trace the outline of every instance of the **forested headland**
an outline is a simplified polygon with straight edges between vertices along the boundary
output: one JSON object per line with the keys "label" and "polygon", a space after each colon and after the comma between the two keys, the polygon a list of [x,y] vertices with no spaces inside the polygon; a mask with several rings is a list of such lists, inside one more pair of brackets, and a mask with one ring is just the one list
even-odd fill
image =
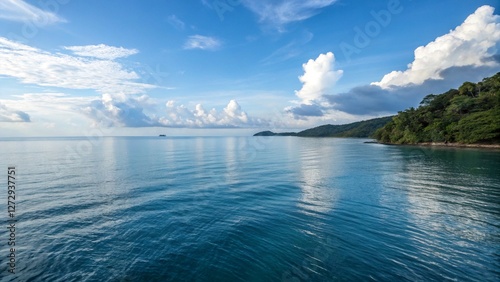
{"label": "forested headland", "polygon": [[383,117],[369,120],[340,125],[333,125],[329,124],[316,127],[304,130],[297,133],[295,132],[276,133],[269,131],[265,131],[254,134],[254,136],[287,136],[310,137],[339,137],[362,138],[367,138],[373,136],[377,129],[379,129],[390,121],[392,117]]}
{"label": "forested headland", "polygon": [[287,136],[310,137],[368,137],[375,138],[378,142],[388,144],[426,144],[430,143],[457,144],[500,145],[500,72],[493,76],[485,79],[478,83],[465,82],[457,89],[452,89],[444,93],[436,95],[432,94],[425,96],[417,109],[413,107],[399,113],[395,116],[381,118],[341,125],[324,125],[298,132],[275,133],[270,131],[259,132],[253,136]]}
{"label": "forested headland", "polygon": [[380,143],[397,144],[442,143],[477,144],[500,144],[500,72],[493,76],[485,79],[478,83],[465,82],[458,89],[452,89],[442,94],[436,95],[430,94],[423,99],[418,108],[411,108],[400,112],[389,122],[375,132],[374,136]]}

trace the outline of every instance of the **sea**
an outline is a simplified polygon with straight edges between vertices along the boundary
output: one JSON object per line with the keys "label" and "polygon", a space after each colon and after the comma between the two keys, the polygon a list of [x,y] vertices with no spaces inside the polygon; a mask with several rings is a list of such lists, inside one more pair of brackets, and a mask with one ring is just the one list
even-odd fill
{"label": "sea", "polygon": [[[434,148],[410,146],[393,146],[365,143],[368,139],[275,137],[159,137],[142,137],[0,138],[0,184],[0,216],[3,226],[0,232],[0,281],[360,281],[500,281],[500,151],[480,149]],[[15,184],[8,184],[8,171],[15,171]],[[15,199],[8,203],[9,190],[15,191]],[[15,241],[15,251],[8,243]]]}

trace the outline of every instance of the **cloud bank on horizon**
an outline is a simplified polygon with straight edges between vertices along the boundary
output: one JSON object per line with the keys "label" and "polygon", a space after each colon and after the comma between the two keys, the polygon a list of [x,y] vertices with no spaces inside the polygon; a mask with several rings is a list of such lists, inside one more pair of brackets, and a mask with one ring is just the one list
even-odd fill
{"label": "cloud bank on horizon", "polygon": [[[155,104],[145,92],[156,87],[153,85],[137,82],[140,77],[135,72],[126,70],[124,66],[113,60],[137,54],[139,50],[102,45],[76,46],[62,47],[75,55],[48,52],[0,37],[0,61],[4,62],[0,70],[0,75],[16,78],[23,83],[70,89],[84,89],[93,90],[103,95],[85,105],[78,102],[79,111],[92,120],[95,126],[142,127],[167,127],[218,128],[246,127],[264,126],[269,123],[262,119],[249,117],[241,108],[236,100],[231,100],[225,108],[219,111],[214,108],[206,112],[201,104],[197,104],[194,110],[190,110],[183,105],[176,106],[173,101],[167,101],[164,110],[165,116],[158,117],[146,114],[147,109],[154,113]],[[27,113],[8,108],[0,103],[0,122],[31,122],[30,117]],[[68,103],[64,96],[56,96],[48,94],[53,104]],[[206,45],[197,46],[193,48],[205,49]],[[9,105],[15,107],[15,103],[10,102]]]}
{"label": "cloud bank on horizon", "polygon": [[124,95],[113,95],[105,94],[100,98],[92,101],[82,109],[85,115],[93,120],[95,126],[116,127],[163,127],[186,128],[223,128],[266,126],[268,121],[263,120],[250,117],[243,111],[237,101],[233,100],[229,101],[226,107],[219,111],[214,108],[208,111],[204,109],[202,105],[198,104],[192,110],[183,105],[176,105],[175,101],[171,100],[165,104],[164,115],[161,116],[149,115],[145,113],[148,109],[152,109],[157,104],[146,95],[136,97],[131,97]]}
{"label": "cloud bank on horizon", "polygon": [[[71,127],[83,120],[94,126],[139,128],[150,127],[195,128],[264,128],[274,123],[267,117],[254,116],[240,106],[241,96],[219,98],[215,106],[205,106],[207,101],[186,100],[166,95],[153,97],[152,92],[162,90],[162,86],[145,80],[141,73],[133,69],[131,60],[143,54],[138,47],[130,48],[108,44],[67,44],[59,46],[55,51],[38,47],[30,42],[19,42],[0,35],[0,80],[23,85],[40,93],[27,93],[20,95],[0,96],[0,124],[13,124],[42,122],[48,126],[61,117],[72,116]],[[321,53],[302,64],[302,75],[297,77],[302,86],[294,92],[296,100],[280,106],[285,121],[280,121],[281,126],[288,128],[315,125],[336,120],[351,121],[391,114],[418,104],[423,97],[431,93],[441,93],[466,81],[477,81],[498,72],[500,65],[500,17],[492,6],[484,5],[478,8],[459,25],[449,32],[415,49],[413,61],[409,62],[406,69],[392,71],[381,76],[379,81],[351,87],[346,91],[337,91],[337,86],[346,77],[347,71],[339,68],[339,60],[332,51]],[[241,0],[240,4],[255,16],[262,26],[272,26],[282,34],[287,34],[287,27],[312,18],[338,2],[334,0],[304,1],[275,0],[271,1],[253,1]],[[167,14],[164,21],[176,31],[185,34],[178,47],[179,52],[186,52],[198,59],[204,54],[215,56],[237,45],[223,37],[200,35],[213,33],[190,25],[174,14]],[[8,0],[0,3],[0,19],[11,22],[40,21],[44,19],[42,26],[68,22],[52,12],[48,12],[20,0]],[[283,47],[273,50],[271,56],[281,56],[279,60],[264,59],[263,66],[278,64],[296,56],[298,52],[292,43],[286,43]],[[313,33],[306,29],[299,31],[303,40],[296,39],[287,42],[298,42],[303,45],[308,44],[313,40]],[[248,54],[235,52],[234,58],[240,58]],[[246,38],[247,42],[252,42],[253,38]],[[80,96],[78,91],[87,93]]]}

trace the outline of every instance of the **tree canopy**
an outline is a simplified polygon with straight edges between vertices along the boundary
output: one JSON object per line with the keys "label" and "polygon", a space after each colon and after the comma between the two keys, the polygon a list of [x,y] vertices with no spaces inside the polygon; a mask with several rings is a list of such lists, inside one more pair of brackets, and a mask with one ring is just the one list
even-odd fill
{"label": "tree canopy", "polygon": [[442,94],[437,95],[431,94],[424,98],[417,109],[412,108],[399,112],[383,127],[376,131],[374,136],[379,142],[397,144],[414,144],[426,142],[453,142],[466,144],[477,143],[483,143],[500,144],[500,72],[493,76],[485,79],[478,83],[466,82],[457,89],[452,89]]}

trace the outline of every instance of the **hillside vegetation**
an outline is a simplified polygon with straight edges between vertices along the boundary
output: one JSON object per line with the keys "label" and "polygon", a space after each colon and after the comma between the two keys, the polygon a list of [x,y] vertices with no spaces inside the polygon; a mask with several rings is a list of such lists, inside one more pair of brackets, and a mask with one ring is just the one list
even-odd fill
{"label": "hillside vegetation", "polygon": [[391,121],[392,117],[385,117],[341,125],[324,125],[309,129],[296,133],[292,132],[282,133],[275,133],[270,131],[266,131],[260,132],[253,136],[288,136],[311,137],[352,137],[363,138],[372,137],[375,132],[386,124]]}
{"label": "hillside vegetation", "polygon": [[465,82],[458,90],[452,89],[445,93],[438,95],[429,95],[424,98],[417,109],[413,108],[400,112],[387,124],[375,132],[374,137],[380,142],[394,144],[414,144],[430,142],[436,142],[470,144],[500,144],[500,72],[495,75],[478,83]]}

